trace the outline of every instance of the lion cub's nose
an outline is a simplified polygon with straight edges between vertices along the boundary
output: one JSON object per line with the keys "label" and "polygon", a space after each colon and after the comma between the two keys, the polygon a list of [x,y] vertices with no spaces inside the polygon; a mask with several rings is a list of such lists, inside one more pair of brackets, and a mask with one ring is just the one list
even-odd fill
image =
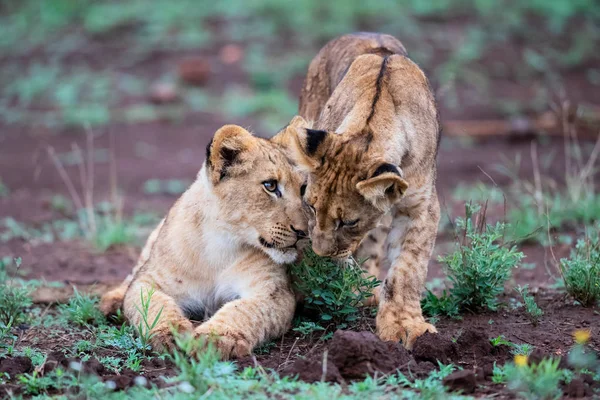
{"label": "lion cub's nose", "polygon": [[295,229],[294,226],[291,225],[290,227],[292,231],[296,233],[296,234],[299,239],[304,238],[308,237],[307,236],[306,232],[305,232],[301,230]]}

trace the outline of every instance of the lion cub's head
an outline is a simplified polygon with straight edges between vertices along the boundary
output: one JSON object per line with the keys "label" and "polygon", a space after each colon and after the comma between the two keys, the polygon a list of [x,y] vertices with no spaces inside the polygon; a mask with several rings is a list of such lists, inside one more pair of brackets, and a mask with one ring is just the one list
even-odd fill
{"label": "lion cub's head", "polygon": [[309,223],[309,230],[315,252],[320,255],[341,258],[349,257],[357,248],[360,242],[371,229],[375,228],[383,215],[401,198],[408,187],[407,183],[402,177],[402,173],[398,167],[383,160],[375,158],[367,151],[369,138],[362,132],[341,135],[320,130],[304,129],[297,129],[286,132],[286,144],[294,151],[294,157],[309,173],[307,184],[303,189],[303,200],[312,213]]}
{"label": "lion cub's head", "polygon": [[[212,190],[219,203],[219,220],[232,229],[236,239],[261,249],[277,263],[292,263],[298,255],[295,246],[299,239],[306,237],[307,227],[307,215],[303,210],[300,192],[306,178],[286,155],[276,136],[270,140],[256,137],[243,128],[233,125],[226,125],[218,130],[207,148],[206,167]],[[285,129],[291,129],[297,126],[291,124]],[[296,124],[303,123],[303,120],[296,120]]]}

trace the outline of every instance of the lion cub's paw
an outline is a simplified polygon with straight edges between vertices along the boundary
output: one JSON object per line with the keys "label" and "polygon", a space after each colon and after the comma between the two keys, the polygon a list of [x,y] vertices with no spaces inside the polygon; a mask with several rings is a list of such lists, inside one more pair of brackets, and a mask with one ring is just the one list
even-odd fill
{"label": "lion cub's paw", "polygon": [[150,336],[149,343],[153,350],[159,353],[167,352],[171,353],[177,348],[175,341],[174,332],[180,334],[184,334],[187,332],[192,332],[193,326],[189,320],[183,320],[179,322],[172,323],[167,326],[161,324],[152,330]]}
{"label": "lion cub's paw", "polygon": [[111,315],[115,315],[123,305],[123,301],[125,296],[126,289],[118,287],[104,294],[101,298],[99,304],[99,308],[102,313],[107,317]]}
{"label": "lion cub's paw", "polygon": [[[225,360],[232,358],[239,358],[250,354],[252,350],[252,347],[246,338],[245,334],[228,331],[223,331],[208,326],[200,325],[195,329],[194,333],[197,338],[203,338],[210,343],[214,345],[219,353],[221,358]],[[202,351],[200,348],[198,351]]]}
{"label": "lion cub's paw", "polygon": [[388,326],[377,326],[378,335],[382,341],[402,341],[403,346],[408,350],[412,349],[417,338],[424,334],[426,332],[437,333],[437,329],[433,325],[421,320],[404,320],[404,321],[391,324]]}

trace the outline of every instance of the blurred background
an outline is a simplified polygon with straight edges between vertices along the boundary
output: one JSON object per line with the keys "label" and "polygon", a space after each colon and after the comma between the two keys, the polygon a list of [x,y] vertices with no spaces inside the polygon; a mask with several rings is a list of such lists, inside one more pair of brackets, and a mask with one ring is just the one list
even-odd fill
{"label": "blurred background", "polygon": [[[600,3],[595,0],[531,0],[527,1],[459,0],[418,1],[299,0],[292,2],[272,0],[121,0],[0,0],[0,254],[7,266],[15,256],[23,256],[23,272],[32,278],[83,283],[118,280],[126,275],[147,232],[194,178],[203,160],[205,146],[216,129],[226,123],[238,123],[265,137],[276,133],[297,111],[297,98],[308,63],[324,43],[338,35],[361,30],[385,32],[398,37],[430,78],[440,106],[444,133],[439,158],[438,188],[444,214],[437,253],[450,245],[449,220],[464,213],[464,201],[488,201],[489,219],[504,219],[512,224],[511,237],[522,243],[532,268],[520,270],[521,278],[551,282],[545,271],[550,243],[565,254],[581,230],[600,219],[600,197],[595,189],[600,122]],[[440,270],[432,267],[432,280]]]}

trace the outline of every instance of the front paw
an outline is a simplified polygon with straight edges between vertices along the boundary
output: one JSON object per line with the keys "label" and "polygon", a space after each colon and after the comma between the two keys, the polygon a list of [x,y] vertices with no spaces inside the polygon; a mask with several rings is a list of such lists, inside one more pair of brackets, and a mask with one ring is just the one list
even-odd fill
{"label": "front paw", "polygon": [[182,320],[182,321],[168,325],[161,325],[155,328],[150,332],[150,336],[148,342],[153,350],[158,353],[166,353],[164,352],[172,353],[176,348],[175,335],[182,335],[188,332],[192,332],[193,326],[189,320]]}
{"label": "front paw", "polygon": [[210,344],[214,346],[219,353],[221,359],[226,360],[232,358],[238,358],[249,355],[251,352],[253,347],[248,340],[245,333],[232,331],[216,327],[207,326],[207,324],[204,324],[197,327],[194,332],[196,338],[201,338],[204,342],[204,346]]}
{"label": "front paw", "polygon": [[433,325],[426,322],[422,317],[413,319],[404,319],[401,317],[394,320],[377,317],[377,333],[381,340],[386,341],[402,341],[404,347],[410,351],[413,347],[416,339],[426,332],[437,333],[437,329]]}

